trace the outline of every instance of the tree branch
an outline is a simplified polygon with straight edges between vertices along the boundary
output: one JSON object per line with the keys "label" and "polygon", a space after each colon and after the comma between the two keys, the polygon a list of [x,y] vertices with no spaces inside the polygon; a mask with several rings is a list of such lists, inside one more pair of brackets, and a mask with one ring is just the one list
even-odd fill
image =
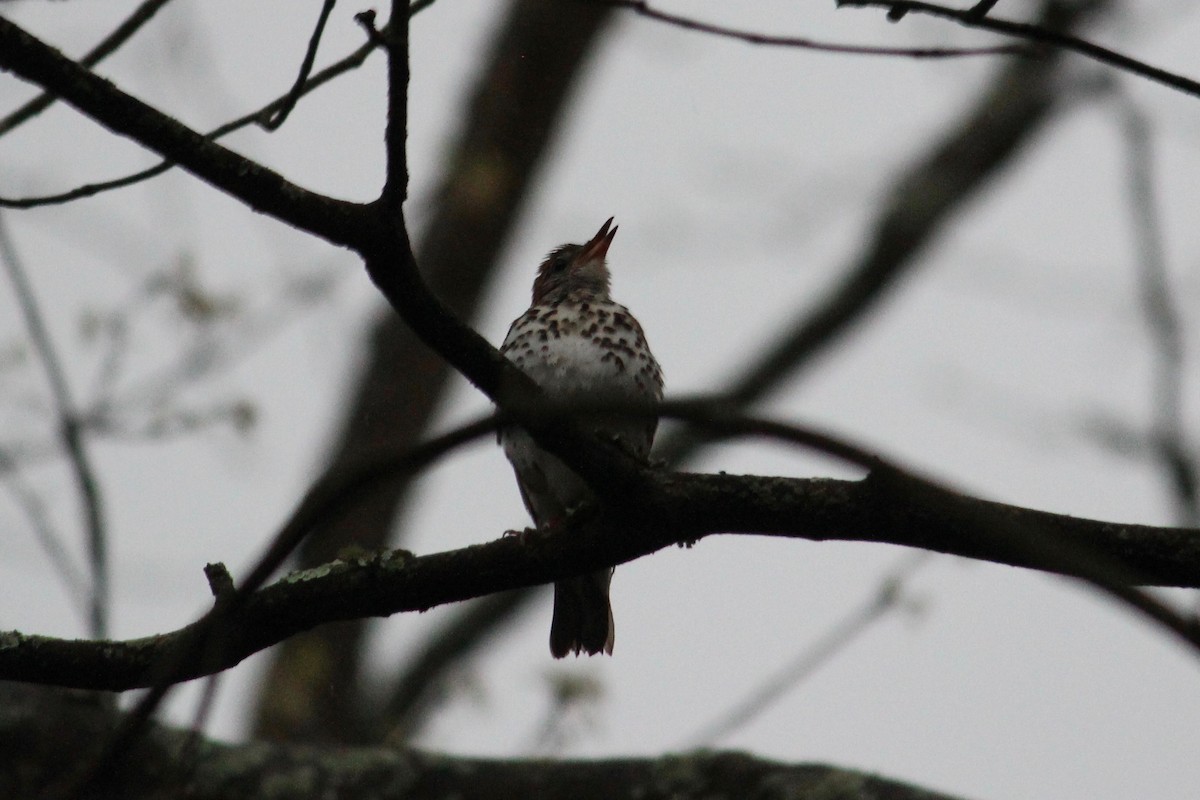
{"label": "tree branch", "polygon": [[[118,49],[171,0],[144,0],[121,24],[91,50],[79,59],[79,64],[90,69]],[[0,136],[4,135],[40,113],[52,105],[56,98],[53,93],[43,92],[42,94],[0,119]]]}
{"label": "tree branch", "polygon": [[[705,752],[653,759],[631,758],[596,760],[524,760],[457,757],[394,747],[320,747],[262,742],[228,744],[155,724],[137,744],[120,771],[94,788],[94,796],[141,800],[184,797],[194,800],[262,800],[275,797],[335,797],[339,800],[436,800],[452,796],[461,800],[491,800],[498,797],[537,797],[546,800],[607,800],[613,797],[637,797],[646,800],[697,800],[715,797],[788,797],[797,800],[868,797],[878,800],[949,800],[953,798],[872,774],[819,764],[784,764],[737,753]],[[64,781],[64,753],[86,762],[109,731],[120,725],[121,715],[57,691],[12,684],[0,687],[0,741],[5,742],[5,764],[14,767],[0,771],[0,796],[13,798],[52,797]]]}
{"label": "tree branch", "polygon": [[818,41],[805,37],[784,36],[756,33],[705,22],[651,8],[646,0],[603,0],[607,5],[628,10],[637,15],[676,27],[757,45],[788,47],[841,54],[916,58],[921,59],[951,58],[990,55],[1033,55],[1033,50],[1020,46],[1001,46],[970,48],[899,48],[868,46]]}
{"label": "tree branch", "polygon": [[[374,42],[367,42],[352,52],[309,77],[298,92],[294,89],[256,110],[221,125],[205,134],[206,138],[215,140],[253,124],[257,124],[277,113],[292,100],[293,96],[303,97],[342,74],[361,66],[377,46]],[[0,207],[25,209],[48,205],[62,204],[140,182],[164,173],[178,165],[174,161],[166,160],[152,167],[116,179],[83,185],[67,191],[51,195],[17,198],[0,198]]]}
{"label": "tree branch", "polygon": [[[462,320],[474,318],[508,235],[535,183],[543,155],[548,152],[572,89],[613,12],[603,5],[552,0],[517,0],[498,23],[468,94],[454,144],[450,149],[415,253],[431,292]],[[409,668],[418,674],[399,676],[393,704],[366,697],[361,669],[367,620],[328,625],[290,640],[272,651],[273,660],[262,682],[255,732],[273,740],[339,742],[376,741],[373,731],[417,728],[413,716],[431,705],[417,700],[422,684],[486,639],[486,615],[493,621],[527,605],[533,589],[514,592],[526,599],[520,604],[498,602],[500,595],[483,599],[477,612],[469,605],[414,652]],[[375,322],[362,375],[343,414],[344,422],[328,466],[331,473],[354,465],[370,452],[398,452],[419,441],[431,415],[441,402],[450,371],[446,360],[424,345],[397,314],[385,313]],[[378,484],[377,488],[345,514],[307,537],[297,554],[300,567],[329,562],[351,542],[372,551],[404,538],[403,516],[411,496],[406,478]],[[401,709],[414,709],[413,715],[397,716]]]}
{"label": "tree branch", "polygon": [[837,7],[880,7],[888,9],[888,17],[894,21],[911,12],[954,20],[967,27],[989,31],[1074,52],[1129,73],[1143,77],[1196,97],[1200,97],[1200,83],[1074,36],[1032,24],[1002,19],[985,15],[991,6],[983,3],[971,9],[961,10],[915,0],[837,0]]}
{"label": "tree branch", "polygon": [[1183,416],[1186,336],[1182,319],[1173,299],[1161,214],[1158,206],[1154,169],[1155,156],[1149,120],[1130,100],[1126,99],[1121,105],[1130,215],[1132,220],[1142,311],[1154,352],[1154,372],[1151,394],[1154,418],[1150,449],[1163,468],[1176,508],[1176,522],[1192,525],[1200,523],[1200,498],[1198,494],[1198,467],[1188,450]]}
{"label": "tree branch", "polygon": [[402,204],[407,199],[408,185],[407,142],[409,63],[409,0],[393,0],[386,38],[388,59],[388,100],[385,136],[386,152],[386,177],[381,200],[390,213],[403,225]]}
{"label": "tree branch", "polygon": [[904,607],[903,584],[920,566],[932,560],[930,552],[910,552],[881,582],[862,604],[846,614],[819,637],[804,647],[799,654],[765,680],[744,698],[737,702],[688,739],[683,749],[710,748],[739,730],[776,704],[783,695],[824,666],[888,614]]}
{"label": "tree branch", "polygon": [[[389,175],[382,198],[368,206],[336,200],[299,188],[276,173],[221,146],[111,85],[0,17],[0,66],[59,94],[65,100],[115,132],[138,141],[254,209],[340,245],[354,247],[363,257],[368,275],[398,313],[427,345],[437,351],[496,403],[526,406],[542,395],[535,383],[471,328],[452,314],[428,289],[417,267],[397,199],[388,193],[407,190],[395,185],[407,168],[394,162],[402,156],[406,103],[393,97],[407,76],[407,13],[399,13],[393,23],[404,23],[390,36]],[[632,459],[615,448],[596,447],[596,438],[578,431],[569,420],[550,425],[522,416],[518,420],[541,446],[560,457],[603,495],[610,486],[614,497],[645,493]]]}
{"label": "tree branch", "polygon": [[30,341],[47,377],[58,423],[60,442],[74,476],[83,512],[85,538],[87,543],[92,582],[89,612],[89,629],[93,638],[107,637],[109,602],[109,579],[107,530],[99,482],[84,440],[82,420],[73,400],[64,368],[43,317],[30,282],[8,231],[5,218],[0,214],[0,258],[10,278]]}
{"label": "tree branch", "polygon": [[[970,109],[932,147],[917,157],[893,180],[868,232],[864,232],[862,252],[848,265],[838,283],[812,307],[805,307],[760,354],[743,366],[722,393],[732,402],[745,406],[762,399],[798,372],[817,363],[817,357],[839,340],[923,264],[920,254],[1020,151],[1067,103],[1057,84],[1062,60],[1055,50],[1045,58],[1008,61]],[[1050,0],[1042,5],[1038,22],[1050,30],[1075,28],[1107,4],[1108,0],[1079,3]],[[692,453],[697,445],[687,429],[661,438],[655,454],[676,464]]]}
{"label": "tree branch", "polygon": [[[1058,548],[1095,554],[1098,561],[1118,562],[1122,572],[1151,584],[1200,587],[1200,531],[1119,524],[1041,512],[949,493],[936,496],[900,482],[886,469],[858,481],[680,473],[654,476],[657,505],[617,517],[601,512],[558,535],[536,532],[418,558],[401,550],[336,561],[294,573],[245,597],[239,606],[225,608],[217,639],[202,658],[179,658],[181,649],[194,639],[199,622],[171,633],[123,642],[74,641],[10,632],[0,635],[0,678],[88,689],[124,690],[155,685],[163,678],[163,662],[175,663],[171,681],[187,680],[220,671],[296,633],[332,621],[425,610],[438,605],[554,581],[623,563],[675,544],[691,543],[714,533],[758,534],[823,541],[866,541],[916,547],[992,562],[1080,575],[1094,581],[1097,570],[1092,563],[1064,564]],[[1054,553],[1026,547],[1026,537],[1054,544]],[[1018,527],[1030,535],[1017,540],[1004,534]]]}
{"label": "tree branch", "polygon": [[159,111],[125,93],[0,16],[0,67],[47,89],[115,133],[133,139],[253,209],[340,246],[351,246],[365,238],[372,219],[358,204],[332,199],[294,185],[277,173],[222,146]]}
{"label": "tree branch", "polygon": [[315,61],[316,54],[328,20],[337,0],[323,0],[323,4],[308,45],[297,77],[288,93],[284,97],[284,102],[271,112],[263,115],[260,123],[265,129],[273,131],[278,129],[286,120],[302,95]]}

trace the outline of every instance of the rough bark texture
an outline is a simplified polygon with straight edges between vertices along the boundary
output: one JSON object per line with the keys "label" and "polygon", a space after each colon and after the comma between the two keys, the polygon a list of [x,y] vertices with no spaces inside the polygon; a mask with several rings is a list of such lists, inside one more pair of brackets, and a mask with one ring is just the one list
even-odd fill
{"label": "rough bark texture", "polygon": [[[407,749],[330,747],[259,742],[232,746],[164,727],[153,727],[110,777],[91,783],[83,796],[146,800],[186,797],[195,800],[283,800],[320,798],[388,800],[528,798],[586,800],[590,798],[639,797],[645,800],[726,797],[806,800],[952,800],[947,796],[853,770],[820,765],[787,765],[737,753],[702,752],[651,759],[630,758],[595,761],[498,760],[445,757]],[[71,754],[70,768],[88,764],[120,718],[89,695],[0,683],[0,798],[43,797],[80,777],[64,767],[63,753]]]}
{"label": "rough bark texture", "polygon": [[[873,475],[861,481],[673,473],[652,481],[655,496],[646,507],[632,506],[630,516],[595,515],[562,532],[506,537],[458,550],[421,556],[393,551],[338,560],[292,574],[248,596],[243,604],[227,612],[199,650],[203,657],[184,658],[172,680],[191,679],[234,666],[248,656],[320,624],[414,611],[522,587],[539,585],[616,565],[674,544],[694,541],[714,532],[736,531],[821,540],[869,541],[904,545],[991,561],[1081,575],[1101,586],[1122,586],[1147,577],[1168,585],[1200,587],[1200,538],[1195,530],[1114,524],[1034,511],[957,495],[899,476]],[[88,689],[129,690],[163,681],[163,667],[194,647],[195,624],[177,631],[125,642],[82,641],[0,632],[0,678]],[[1191,620],[1178,631],[1200,646],[1200,623]]]}

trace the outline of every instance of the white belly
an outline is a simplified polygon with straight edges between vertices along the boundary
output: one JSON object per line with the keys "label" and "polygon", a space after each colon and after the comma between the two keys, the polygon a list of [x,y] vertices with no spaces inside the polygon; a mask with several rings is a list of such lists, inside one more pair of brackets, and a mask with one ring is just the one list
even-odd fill
{"label": "white belly", "polygon": [[[659,367],[646,346],[640,328],[623,306],[608,302],[577,306],[533,307],[514,323],[501,349],[508,358],[556,400],[660,400],[662,381]],[[539,448],[522,429],[511,429],[501,432],[502,445],[517,474],[529,510],[539,524],[563,515],[571,508],[591,499],[586,484],[557,458]],[[616,438],[632,455],[644,457],[649,453],[655,426],[643,420],[589,425],[601,435]]]}

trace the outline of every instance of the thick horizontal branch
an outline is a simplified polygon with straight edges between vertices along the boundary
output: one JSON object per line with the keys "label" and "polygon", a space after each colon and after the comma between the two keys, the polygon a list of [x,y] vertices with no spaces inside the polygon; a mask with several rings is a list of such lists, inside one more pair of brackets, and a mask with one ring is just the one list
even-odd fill
{"label": "thick horizontal branch", "polygon": [[[414,611],[525,586],[541,584],[633,560],[671,545],[692,542],[715,533],[764,534],[822,541],[864,541],[911,546],[987,561],[1061,572],[1064,564],[1003,535],[981,535],[981,528],[1002,532],[1014,526],[1039,537],[1120,565],[1122,572],[1148,584],[1200,587],[1200,531],[1085,520],[954,495],[952,503],[899,489],[890,479],[873,475],[859,481],[678,473],[653,475],[650,480],[660,501],[651,512],[618,518],[599,514],[575,521],[570,530],[558,535],[532,532],[458,550],[417,557],[401,550],[334,562],[292,574],[254,593],[222,622],[217,642],[203,659],[189,661],[176,679],[184,680],[218,672],[294,634],[326,622]],[[189,636],[191,626],[168,634],[123,642],[74,641],[12,633],[0,634],[0,678],[89,689],[124,690],[149,686],[162,676],[156,666],[173,657]],[[1091,577],[1092,565],[1080,561],[1079,574]]]}
{"label": "thick horizontal branch", "polygon": [[49,91],[105,127],[148,148],[252,208],[338,245],[349,246],[363,239],[363,228],[375,218],[361,205],[331,198],[300,188],[277,173],[222,146],[171,117],[142,102],[52,48],[0,16],[0,67]]}
{"label": "thick horizontal branch", "polygon": [[[208,740],[192,732],[152,725],[92,796],[142,800],[184,796],[196,800],[260,800],[271,797],[336,797],[340,800],[421,800],[450,797],[473,800],[513,797],[538,797],[544,800],[637,797],[647,800],[686,800],[716,797],[786,797],[803,800],[837,797],[870,797],[879,800],[953,800],[947,796],[876,775],[820,764],[786,764],[737,753],[703,751],[679,756],[595,760],[493,759],[461,757],[394,747],[322,747],[263,742],[230,744]],[[63,785],[65,752],[77,763],[88,763],[122,716],[100,705],[42,688],[9,684],[0,687],[0,741],[5,741],[5,770],[0,770],[0,797],[52,797]]]}

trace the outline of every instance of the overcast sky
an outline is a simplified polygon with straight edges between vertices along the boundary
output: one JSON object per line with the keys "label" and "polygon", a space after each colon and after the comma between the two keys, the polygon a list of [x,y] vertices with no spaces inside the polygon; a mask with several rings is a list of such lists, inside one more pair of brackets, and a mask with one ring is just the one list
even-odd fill
{"label": "overcast sky", "polygon": [[[665,373],[669,395],[717,388],[782,324],[815,302],[854,258],[890,180],[970,104],[1002,61],[994,57],[929,62],[760,48],[621,16],[579,90],[540,188],[526,209],[479,327],[495,343],[525,306],[537,261],[557,243],[585,240],[612,214],[621,228],[609,253],[614,295],[638,314]],[[866,324],[764,406],[773,416],[832,429],[974,494],[1019,505],[1098,519],[1172,525],[1172,505],[1162,471],[1098,431],[1145,433],[1150,423],[1153,353],[1139,305],[1119,109],[1111,94],[1072,107],[923,254],[921,266]],[[150,277],[187,262],[205,288],[263,324],[247,351],[181,395],[195,409],[245,399],[258,411],[248,436],[223,427],[167,442],[111,439],[95,445],[113,530],[114,636],[135,637],[181,627],[209,602],[201,567],[219,559],[237,573],[255,557],[320,466],[370,321],[383,307],[354,258],[255,215],[188,176],[179,173],[73,206],[4,214],[64,352],[74,391],[85,400],[100,376],[103,348],[83,334],[85,320],[124,307]],[[1037,573],[938,556],[923,561],[904,586],[905,604],[750,723],[709,746],[746,750],[790,762],[832,762],[975,798],[1187,798],[1200,786],[1200,675],[1196,656],[1091,590]],[[462,678],[467,687],[430,728],[422,746],[466,753],[521,755],[533,751],[547,706],[547,675],[566,673],[599,680],[605,698],[573,732],[569,755],[659,754],[680,748],[871,597],[908,554],[894,547],[717,536],[619,568],[612,586],[618,634],[614,658],[552,663],[546,651],[549,596]],[[119,85],[203,130],[260,105],[290,86],[318,4],[179,0],[103,68]],[[371,199],[381,186],[383,59],[377,55],[364,68],[306,99],[279,133],[240,133],[227,141],[305,186],[349,199]],[[1151,119],[1173,296],[1185,319],[1188,432],[1197,433],[1200,275],[1200,99],[1118,75],[1118,91]],[[418,231],[495,5],[481,0],[442,0],[414,20],[409,219]],[[408,548],[423,554],[487,540],[528,523],[507,462],[490,441],[439,465],[424,482]],[[151,157],[62,107],[0,141],[0,195],[51,192],[152,164]],[[832,1],[677,4],[669,7],[743,28],[855,43],[969,45],[993,41],[942,22],[911,17],[891,26],[877,10],[834,10]],[[82,636],[83,619],[17,507],[0,495],[0,625],[33,633]],[[1089,31],[1091,38],[1197,79],[1200,18],[1189,3],[1144,4]],[[38,370],[13,360],[22,331],[8,287],[0,291],[0,419],[4,437],[43,442],[51,429]],[[87,49],[133,4],[4,3],[4,12],[73,55]],[[162,305],[145,311],[132,331],[125,390],[150,385],[196,331]],[[800,476],[856,474],[797,450],[755,443],[709,450],[697,468]],[[72,484],[53,460],[26,473],[81,564]],[[224,678],[211,733],[237,739],[264,659],[256,656]],[[383,676],[449,609],[379,621],[373,667]],[[331,19],[318,63],[330,62],[361,44],[355,4],[340,4]],[[441,428],[487,407],[484,398],[460,380]],[[0,110],[11,109],[31,92],[9,76],[0,76]],[[169,706],[175,720],[188,720],[197,692],[189,686]],[[315,285],[323,293],[300,311],[292,294]],[[1020,18],[1031,4],[1005,1],[995,13]],[[1072,78],[1111,73],[1075,59]]]}

